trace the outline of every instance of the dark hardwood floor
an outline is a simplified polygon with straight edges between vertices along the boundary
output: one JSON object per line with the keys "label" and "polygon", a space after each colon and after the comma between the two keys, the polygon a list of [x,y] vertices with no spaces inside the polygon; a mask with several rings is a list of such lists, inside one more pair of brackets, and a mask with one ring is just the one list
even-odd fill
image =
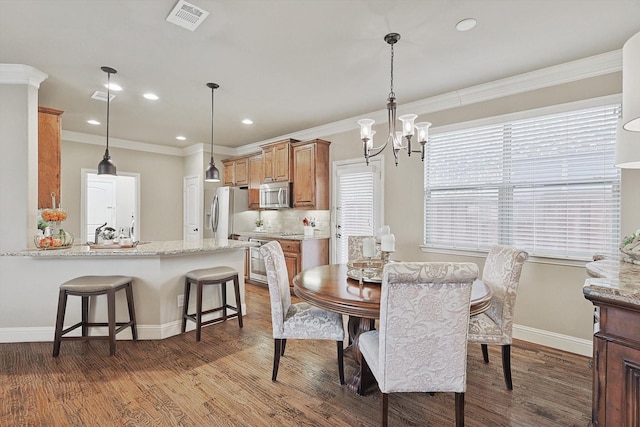
{"label": "dark hardwood floor", "polygon": [[[266,288],[247,285],[246,299],[249,311],[241,331],[235,319],[203,328],[201,342],[195,342],[195,331],[160,341],[118,341],[116,356],[108,357],[108,341],[63,342],[59,358],[52,358],[52,342],[0,344],[0,426],[379,426],[380,394],[375,387],[363,398],[339,385],[334,343],[326,341],[288,341],[286,355],[281,360],[277,383],[271,381],[273,347],[268,292]],[[591,374],[587,358],[516,340],[512,348],[513,392],[505,389],[498,346],[490,346],[491,364],[484,365],[479,345],[469,345],[468,382],[465,413],[467,426],[570,426],[587,427],[590,418]],[[454,394],[403,393],[389,397],[389,425],[394,426],[453,426]],[[353,361],[346,359],[347,378],[355,367]]]}

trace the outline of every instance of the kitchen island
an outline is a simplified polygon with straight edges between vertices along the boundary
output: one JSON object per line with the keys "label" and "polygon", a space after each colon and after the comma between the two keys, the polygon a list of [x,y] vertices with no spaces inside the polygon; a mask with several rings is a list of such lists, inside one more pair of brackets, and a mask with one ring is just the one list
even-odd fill
{"label": "kitchen island", "polygon": [[[245,251],[251,246],[251,242],[222,239],[206,239],[195,241],[181,241],[143,242],[132,248],[108,248],[92,249],[86,245],[78,245],[65,249],[38,250],[32,249],[2,253],[0,257],[0,342],[52,341],[53,337],[59,289],[60,284],[73,278],[85,275],[126,275],[134,278],[133,286],[139,339],[160,339],[169,337],[180,333],[182,309],[178,304],[179,296],[183,294],[184,274],[190,270],[224,265],[235,269],[239,272],[242,308],[246,314],[244,291],[244,269]],[[65,326],[80,321],[80,298],[70,298],[66,311]],[[220,304],[220,287],[209,287],[204,290],[203,301],[212,307]],[[98,297],[91,300],[91,310],[97,319],[106,319],[106,299]],[[117,318],[127,318],[125,295],[117,295]],[[117,335],[119,339],[131,339],[130,331],[124,331]],[[229,285],[228,296],[233,299],[233,285]],[[188,330],[194,329],[194,324],[187,322]]]}
{"label": "kitchen island", "polygon": [[584,296],[594,304],[599,310],[595,325],[593,352],[593,381],[592,426],[640,426],[640,265],[614,260],[602,259],[585,265],[590,278],[586,280],[583,290]]}

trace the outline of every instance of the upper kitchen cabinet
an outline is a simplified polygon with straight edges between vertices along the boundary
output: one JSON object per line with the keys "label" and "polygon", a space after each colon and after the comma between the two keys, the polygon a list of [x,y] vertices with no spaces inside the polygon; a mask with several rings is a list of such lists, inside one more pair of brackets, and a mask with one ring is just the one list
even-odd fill
{"label": "upper kitchen cabinet", "polygon": [[223,160],[223,186],[248,186],[249,180],[249,171],[248,169],[249,157],[247,156]]}
{"label": "upper kitchen cabinet", "polygon": [[261,146],[262,150],[264,174],[263,183],[280,182],[290,182],[292,178],[291,173],[291,143],[298,141],[291,139],[286,139]]}
{"label": "upper kitchen cabinet", "polygon": [[46,107],[38,107],[38,208],[52,208],[52,193],[55,195],[56,203],[60,204],[60,181],[61,159],[61,115],[64,111]]}
{"label": "upper kitchen cabinet", "polygon": [[298,209],[321,210],[329,210],[329,150],[330,142],[319,139],[309,141],[299,142],[291,144],[292,148],[293,168],[293,207]]}
{"label": "upper kitchen cabinet", "polygon": [[259,191],[259,187],[262,182],[264,174],[263,163],[263,156],[260,154],[256,154],[248,158],[248,172],[249,176],[248,183],[248,209],[255,210],[259,209],[259,204],[260,198]]}

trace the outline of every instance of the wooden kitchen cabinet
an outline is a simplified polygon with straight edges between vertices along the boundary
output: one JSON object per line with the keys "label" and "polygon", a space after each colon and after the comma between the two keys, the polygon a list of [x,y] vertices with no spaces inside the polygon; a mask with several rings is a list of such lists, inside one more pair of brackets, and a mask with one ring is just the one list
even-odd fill
{"label": "wooden kitchen cabinet", "polygon": [[293,207],[298,209],[321,210],[329,210],[329,148],[330,142],[319,139],[309,141],[299,142],[291,144],[292,148],[293,170]]}
{"label": "wooden kitchen cabinet", "polygon": [[262,150],[264,174],[263,179],[263,183],[278,182],[290,182],[292,178],[291,175],[292,170],[291,165],[291,143],[298,141],[291,139],[286,139],[261,146]]}
{"label": "wooden kitchen cabinet", "polygon": [[249,157],[246,156],[223,160],[223,182],[224,186],[248,186],[249,180],[249,172],[248,167]]}
{"label": "wooden kitchen cabinet", "polygon": [[297,274],[306,269],[320,265],[325,265],[329,263],[329,239],[309,239],[299,240],[277,239],[281,246],[287,267],[290,290],[293,295],[293,279]]}
{"label": "wooden kitchen cabinet", "polygon": [[52,208],[52,200],[51,193],[55,194],[56,202],[59,206],[60,200],[61,147],[61,115],[64,111],[46,107],[38,107],[38,208]]}
{"label": "wooden kitchen cabinet", "polygon": [[260,154],[256,154],[248,158],[248,208],[251,210],[255,210],[259,209],[260,196],[259,193],[259,187],[262,182],[264,173],[263,164],[263,156]]}

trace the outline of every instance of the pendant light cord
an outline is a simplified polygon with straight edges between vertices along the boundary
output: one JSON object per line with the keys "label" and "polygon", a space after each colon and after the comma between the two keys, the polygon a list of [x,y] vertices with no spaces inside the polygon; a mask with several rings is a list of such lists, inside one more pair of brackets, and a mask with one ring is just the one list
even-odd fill
{"label": "pendant light cord", "polygon": [[213,164],[214,160],[213,159],[214,133],[214,95],[215,87],[211,87],[211,95],[212,99],[211,106],[211,163]]}
{"label": "pendant light cord", "polygon": [[111,73],[107,72],[108,76],[107,91],[107,116],[106,137],[106,156],[109,157],[109,134],[110,112],[110,77]]}

